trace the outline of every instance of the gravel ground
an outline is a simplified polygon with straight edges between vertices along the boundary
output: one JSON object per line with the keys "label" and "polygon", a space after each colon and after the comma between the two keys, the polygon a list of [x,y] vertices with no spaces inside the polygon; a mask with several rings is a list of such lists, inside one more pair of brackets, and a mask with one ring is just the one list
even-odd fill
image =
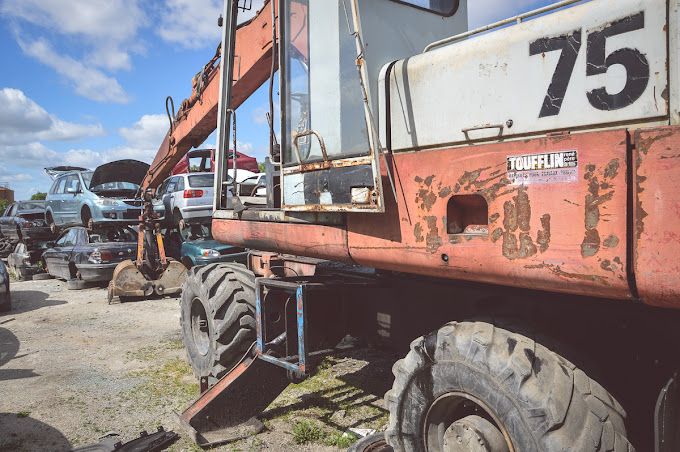
{"label": "gravel ground", "polygon": [[[175,424],[173,410],[182,411],[198,396],[198,384],[184,358],[179,322],[178,298],[166,298],[108,305],[105,288],[95,287],[70,292],[62,280],[12,282],[12,311],[0,314],[0,451],[61,451],[96,442],[108,431],[120,432],[123,442],[136,438],[143,429],[153,433],[159,425],[182,434]],[[391,366],[397,357],[374,350],[365,349],[345,352],[322,360],[313,377],[298,385],[290,385],[261,416],[266,428],[264,432],[250,438],[213,449],[217,451],[344,451],[351,441],[341,436],[349,427],[385,430],[388,420],[382,396],[392,384]],[[201,450],[185,436],[167,450],[180,451]]]}

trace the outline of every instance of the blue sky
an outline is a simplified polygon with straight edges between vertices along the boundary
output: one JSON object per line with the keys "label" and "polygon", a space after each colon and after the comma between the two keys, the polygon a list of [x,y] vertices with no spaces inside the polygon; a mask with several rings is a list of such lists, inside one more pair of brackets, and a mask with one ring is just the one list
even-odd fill
{"label": "blue sky", "polygon": [[[0,0],[0,52],[3,62],[0,74],[0,183],[8,181],[17,199],[24,199],[38,191],[47,191],[52,181],[44,174],[43,167],[66,164],[93,168],[103,163],[122,158],[133,158],[150,163],[168,129],[165,100],[168,95],[173,97],[176,108],[191,92],[191,79],[214,54],[221,35],[216,20],[223,8],[221,0]],[[263,113],[268,105],[266,85],[240,107],[238,113],[239,150],[262,160],[267,153],[268,132]],[[470,27],[480,26],[555,2],[551,0],[469,0]],[[264,0],[253,0],[253,10],[261,6]],[[214,146],[214,135],[206,141],[206,146]]]}

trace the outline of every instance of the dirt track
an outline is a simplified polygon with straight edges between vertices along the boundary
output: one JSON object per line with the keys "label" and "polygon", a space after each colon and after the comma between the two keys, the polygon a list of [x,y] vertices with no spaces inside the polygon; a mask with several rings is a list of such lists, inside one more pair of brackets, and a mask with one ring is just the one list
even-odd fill
{"label": "dirt track", "polygon": [[[123,441],[132,440],[143,430],[153,432],[160,425],[181,433],[174,424],[173,410],[182,411],[198,394],[197,382],[185,360],[181,340],[178,298],[168,298],[108,305],[104,288],[90,288],[80,291],[68,291],[63,281],[40,281],[12,282],[12,311],[0,315],[0,451],[61,451],[96,442],[105,432],[118,431]],[[390,367],[395,357],[364,349],[324,360],[315,376],[298,385],[291,385],[268,409],[262,417],[267,429],[257,436],[213,449],[221,451],[273,450],[330,451],[344,450],[346,446],[341,434],[349,427],[384,429],[388,423],[382,397],[392,382]],[[187,437],[183,437],[168,450],[200,450]],[[304,445],[294,443],[301,437],[308,437],[311,441]]]}

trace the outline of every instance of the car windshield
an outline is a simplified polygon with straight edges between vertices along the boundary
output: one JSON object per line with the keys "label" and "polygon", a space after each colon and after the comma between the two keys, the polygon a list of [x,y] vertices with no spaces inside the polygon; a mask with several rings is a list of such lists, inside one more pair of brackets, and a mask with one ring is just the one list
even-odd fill
{"label": "car windshield", "polygon": [[106,182],[108,183],[101,184],[95,187],[90,187],[91,190],[101,191],[116,190],[138,190],[138,185],[128,182]]}
{"label": "car windshield", "polygon": [[202,224],[193,224],[188,227],[182,230],[181,233],[183,240],[211,239],[212,237],[210,225]]}
{"label": "car windshield", "polygon": [[92,180],[93,172],[91,171],[89,172],[85,172],[81,173],[81,176],[85,184],[86,188],[90,189],[91,178]]}
{"label": "car windshield", "polygon": [[212,187],[214,183],[214,173],[209,174],[205,174],[195,175],[188,176],[189,186],[192,188]]}
{"label": "car windshield", "polygon": [[45,201],[32,201],[30,202],[24,202],[20,203],[18,209],[21,210],[45,209]]}
{"label": "car windshield", "polygon": [[88,239],[89,243],[123,242],[135,242],[137,239],[137,235],[135,231],[125,226],[113,225],[95,225],[91,231],[88,231]]}

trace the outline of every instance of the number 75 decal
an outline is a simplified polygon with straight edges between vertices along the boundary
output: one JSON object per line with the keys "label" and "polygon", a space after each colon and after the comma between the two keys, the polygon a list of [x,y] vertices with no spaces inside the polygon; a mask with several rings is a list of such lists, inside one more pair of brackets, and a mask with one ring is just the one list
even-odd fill
{"label": "number 75 decal", "polygon": [[[597,31],[590,32],[587,37],[586,63],[586,76],[605,74],[610,66],[620,64],[626,69],[626,84],[620,92],[615,94],[608,93],[606,87],[594,89],[586,93],[590,104],[595,108],[603,111],[618,110],[631,105],[641,97],[648,85],[650,74],[649,64],[644,54],[634,48],[620,48],[607,56],[605,46],[607,38],[644,28],[644,12],[641,12],[610,23]],[[561,55],[540,112],[539,117],[555,116],[559,114],[581,46],[582,38],[582,30],[578,29],[562,36],[542,38],[530,43],[530,56],[552,51],[561,50]]]}

